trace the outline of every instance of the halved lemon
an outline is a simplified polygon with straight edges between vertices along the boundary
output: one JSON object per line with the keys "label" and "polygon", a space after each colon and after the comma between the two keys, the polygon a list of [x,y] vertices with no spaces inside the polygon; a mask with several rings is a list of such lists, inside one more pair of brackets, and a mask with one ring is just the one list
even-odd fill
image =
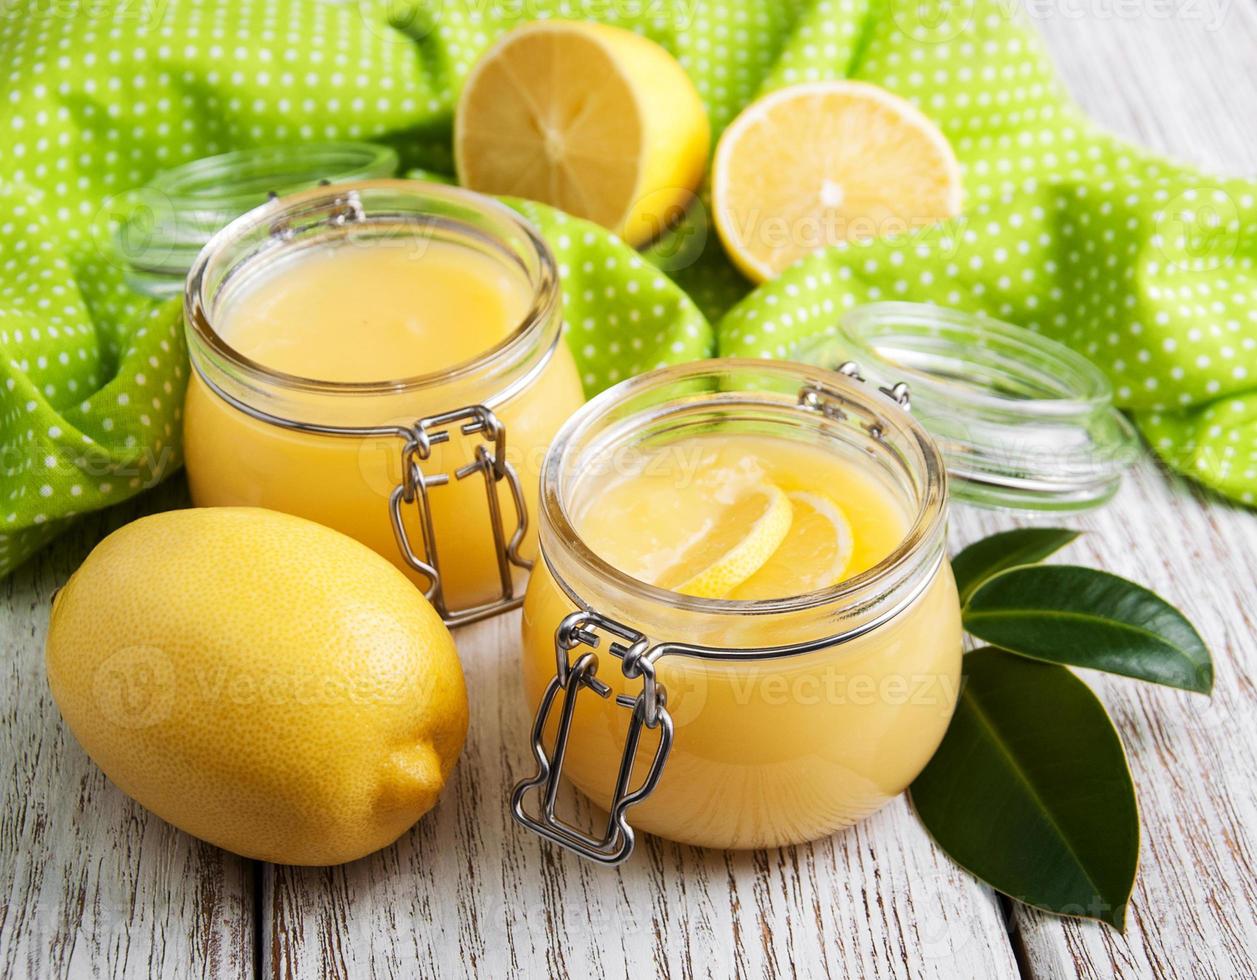
{"label": "halved lemon", "polygon": [[675,592],[702,598],[724,598],[761,570],[788,537],[793,521],[793,510],[789,497],[775,485],[769,484],[741,495],[721,513],[711,530],[696,543],[679,562],[665,573],[658,584]]}
{"label": "halved lemon", "polygon": [[803,257],[838,242],[902,234],[959,214],[962,195],[961,172],[952,148],[935,124],[908,102],[875,85],[851,80],[791,86],[763,97],[744,110],[721,137],[713,165],[713,206],[716,228],[731,259],[745,275],[757,282],[770,280]]}
{"label": "halved lemon", "polygon": [[793,492],[787,495],[793,510],[793,520],[787,535],[760,568],[729,593],[728,598],[743,600],[782,598],[805,594],[839,584],[849,568],[854,548],[854,536],[849,522],[841,507],[826,495],[808,492]]}
{"label": "halved lemon", "polygon": [[680,64],[662,46],[629,31],[588,22],[548,20],[523,25],[504,36],[474,67],[460,95],[455,118],[455,158],[460,183],[476,191],[530,198],[598,223],[637,247],[660,235],[684,213],[705,173],[710,142],[709,121],[696,89]]}

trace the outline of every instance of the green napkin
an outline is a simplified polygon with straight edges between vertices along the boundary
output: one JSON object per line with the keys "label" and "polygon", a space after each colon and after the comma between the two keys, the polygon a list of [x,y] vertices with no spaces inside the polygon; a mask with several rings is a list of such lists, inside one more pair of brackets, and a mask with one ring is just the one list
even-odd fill
{"label": "green napkin", "polygon": [[843,308],[876,298],[918,299],[987,312],[1040,329],[1092,356],[1113,377],[1120,399],[1169,463],[1250,504],[1257,489],[1257,309],[1252,265],[1257,246],[1253,183],[1209,178],[1158,160],[1098,132],[1063,95],[1035,34],[1014,22],[1002,2],[778,0],[531,0],[338,3],[318,0],[136,0],[121,4],[62,5],[19,1],[0,6],[0,375],[0,575],[13,568],[80,512],[115,503],[168,475],[179,463],[179,412],[187,370],[177,304],[156,305],[129,292],[109,234],[120,194],[178,163],[239,147],[365,137],[395,145],[406,167],[450,173],[450,116],[460,81],[482,51],[511,24],[538,16],[593,17],[642,31],[674,51],[695,80],[718,133],[744,105],[768,89],[800,81],[851,76],[873,81],[913,100],[943,127],[965,167],[966,211],[962,219],[906,238],[829,250],[755,292],[727,265],[703,209],[642,259],[599,230],[539,206],[524,206],[556,250],[565,275],[568,337],[590,393],[641,370],[710,353],[782,355],[800,338],[830,328]]}

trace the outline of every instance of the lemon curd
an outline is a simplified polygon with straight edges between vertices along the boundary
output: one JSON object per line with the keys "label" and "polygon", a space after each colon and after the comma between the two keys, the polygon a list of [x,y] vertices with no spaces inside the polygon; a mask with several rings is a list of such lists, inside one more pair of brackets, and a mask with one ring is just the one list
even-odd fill
{"label": "lemon curd", "polygon": [[300,377],[339,382],[369,382],[439,372],[469,361],[502,342],[528,313],[533,291],[524,276],[487,256],[455,244],[402,240],[394,242],[342,243],[296,256],[264,274],[231,297],[221,313],[219,335],[241,354],[273,370]]}
{"label": "lemon curd", "polygon": [[[206,247],[188,283],[189,343],[194,369],[185,409],[186,460],[193,499],[198,506],[251,505],[297,514],[349,534],[395,562],[425,589],[432,580],[406,560],[394,532],[389,498],[403,480],[404,433],[418,421],[476,405],[488,408],[505,429],[505,459],[518,478],[526,508],[534,509],[541,459],[554,432],[583,399],[573,359],[561,342],[554,261],[533,231],[510,211],[469,192],[406,181],[380,181],[313,190],[271,203],[237,220]],[[428,457],[416,460],[426,479],[443,602],[452,613],[489,604],[521,585],[522,567],[509,568],[506,588],[483,471],[474,470],[479,455],[497,448],[484,433],[468,432],[462,419],[432,427]],[[430,561],[418,501],[402,506],[405,535],[417,556]],[[495,481],[506,541],[517,527],[510,479]],[[517,549],[524,562],[536,554],[534,523]]]}
{"label": "lemon curd", "polygon": [[601,486],[579,502],[575,528],[590,548],[637,579],[692,595],[737,599],[778,599],[826,588],[870,568],[891,553],[906,534],[908,518],[892,494],[872,476],[815,445],[756,435],[712,435],[692,437],[642,452],[632,471]]}
{"label": "lemon curd", "polygon": [[[542,547],[547,562],[532,574],[523,619],[525,688],[533,706],[540,705],[556,671],[556,627],[580,606],[648,636],[648,645],[683,644],[653,662],[675,733],[657,785],[626,813],[632,827],[700,846],[743,848],[781,845],[815,839],[867,816],[906,788],[935,751],[948,725],[959,691],[961,628],[956,586],[943,554],[944,475],[931,443],[905,413],[853,382],[797,366],[733,361],[671,369],[628,382],[585,407],[558,437],[543,479]],[[543,745],[566,777],[603,808],[610,808],[635,699],[645,695],[640,676],[629,677],[606,635],[593,651],[583,646],[566,654],[569,663],[592,651],[608,697],[588,688],[577,693],[565,748],[554,748],[559,707],[545,720]],[[833,416],[798,403],[799,387],[834,379],[843,414]],[[642,783],[659,746],[661,727],[643,729],[630,789]],[[567,828],[546,835],[565,843]]]}

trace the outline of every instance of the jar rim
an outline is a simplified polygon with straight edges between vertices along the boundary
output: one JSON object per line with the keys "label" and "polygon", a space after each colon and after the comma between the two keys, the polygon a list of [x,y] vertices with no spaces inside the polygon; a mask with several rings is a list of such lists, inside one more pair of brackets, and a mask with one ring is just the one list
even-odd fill
{"label": "jar rim", "polygon": [[[897,372],[912,388],[915,398],[927,389],[954,404],[1012,411],[1023,417],[1045,416],[1054,417],[1087,414],[1111,404],[1112,390],[1109,381],[1092,361],[1053,339],[994,318],[926,304],[905,302],[878,302],[853,308],[840,320],[839,331],[858,353],[861,367],[874,367],[883,372]],[[937,334],[948,328],[982,353],[996,342],[1023,367],[1037,359],[1045,363],[1045,373],[1056,390],[1029,398],[1010,396],[992,386],[966,380],[964,384],[886,354],[879,343],[895,324],[928,328]]]}
{"label": "jar rim", "polygon": [[[542,467],[540,502],[543,530],[548,526],[569,547],[578,563],[621,592],[638,599],[696,613],[737,616],[796,613],[834,605],[846,605],[874,593],[887,593],[918,570],[921,555],[937,544],[941,558],[946,515],[948,477],[940,451],[925,429],[891,398],[846,375],[795,362],[746,358],[718,358],[665,367],[629,379],[597,395],[570,417],[551,444]],[[794,596],[751,600],[715,599],[683,595],[642,581],[617,568],[590,548],[576,528],[565,473],[571,451],[614,407],[634,395],[707,376],[729,376],[754,372],[783,381],[797,382],[800,390],[807,384],[817,384],[841,394],[846,404],[862,406],[883,425],[905,440],[918,453],[923,479],[908,528],[896,549],[870,568],[827,588]],[[546,552],[544,533],[540,550],[557,583],[576,600]],[[796,409],[815,419],[817,411],[797,404]]]}
{"label": "jar rim", "polygon": [[[527,353],[530,343],[552,318],[561,301],[556,258],[536,228],[521,215],[495,199],[461,188],[413,179],[376,179],[323,186],[277,198],[241,215],[214,234],[199,253],[187,279],[184,294],[184,321],[202,344],[245,377],[259,384],[319,395],[368,396],[405,394],[438,387],[475,375]],[[441,370],[395,379],[367,381],[335,381],[301,376],[271,368],[237,350],[213,327],[208,311],[212,292],[216,285],[207,280],[213,258],[265,225],[282,227],[285,218],[313,216],[324,210],[357,206],[370,221],[369,197],[390,195],[412,198],[416,203],[429,202],[427,211],[432,201],[453,204],[495,219],[520,235],[537,267],[532,279],[533,302],[518,323],[500,342],[468,360]]]}
{"label": "jar rim", "polygon": [[195,160],[159,173],[142,189],[164,195],[173,211],[236,210],[236,216],[252,209],[252,203],[272,192],[282,196],[311,189],[311,185],[370,179],[377,172],[392,174],[398,167],[398,154],[391,146],[361,141],[335,141],[307,144],[266,146],[228,152]]}

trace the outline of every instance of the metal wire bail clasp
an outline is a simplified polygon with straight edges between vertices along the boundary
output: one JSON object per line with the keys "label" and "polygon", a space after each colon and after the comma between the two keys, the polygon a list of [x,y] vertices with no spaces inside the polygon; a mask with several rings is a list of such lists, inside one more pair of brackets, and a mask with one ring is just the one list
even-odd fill
{"label": "metal wire bail clasp", "polygon": [[[534,776],[516,785],[511,799],[515,821],[543,837],[582,856],[608,866],[620,864],[631,855],[635,842],[635,833],[627,821],[627,810],[650,794],[657,785],[673,741],[673,721],[666,709],[666,690],[656,681],[653,652],[645,635],[593,611],[578,611],[567,616],[557,629],[555,642],[557,669],[544,694],[532,729],[532,746],[538,769]],[[555,815],[555,805],[569,741],[576,698],[585,687],[604,698],[611,696],[611,688],[597,679],[598,657],[592,652],[601,641],[600,633],[610,636],[609,651],[621,659],[621,668],[627,679],[642,677],[643,690],[635,697],[620,695],[615,703],[632,711],[604,832],[601,837],[591,836]],[[647,772],[637,789],[630,788],[642,728],[660,729],[660,742]],[[545,729],[560,690],[564,697],[552,751],[545,749]],[[535,816],[526,810],[526,800],[532,790],[539,790],[540,806]],[[572,662],[572,651],[583,646],[591,649]]]}
{"label": "metal wire bail clasp", "polygon": [[[820,384],[813,382],[803,386],[799,393],[798,402],[803,407],[820,411],[825,414],[842,418],[846,415],[838,406],[833,392]],[[898,406],[906,411],[911,411],[911,400],[909,386],[904,382],[898,382],[891,386],[878,387],[878,391],[895,402]],[[857,362],[847,360],[836,369],[838,373],[858,382],[865,383],[866,381]]]}
{"label": "metal wire bail clasp", "polygon": [[[848,418],[848,413],[843,407],[844,399],[840,392],[817,382],[809,382],[800,389],[797,400],[800,407],[819,412],[828,418],[840,420]],[[898,382],[892,385],[879,387],[878,391],[895,403],[906,412],[911,412],[911,399],[909,387],[906,382]],[[848,361],[837,367],[837,372],[857,382],[867,383],[856,362]],[[883,437],[883,424],[880,419],[866,424],[869,434],[880,441]]]}
{"label": "metal wire bail clasp", "polygon": [[[407,563],[430,581],[425,594],[448,626],[466,625],[518,606],[523,598],[516,595],[512,568],[530,570],[533,564],[518,553],[528,525],[527,508],[519,477],[506,458],[506,429],[488,407],[475,405],[418,420],[407,432],[402,461],[402,481],[390,494],[390,514],[397,545]],[[449,484],[448,473],[426,474],[421,464],[429,459],[433,446],[449,442],[455,426],[463,437],[479,437],[473,460],[453,473],[458,481],[480,473],[484,481],[500,581],[499,598],[466,609],[451,610],[446,599],[430,499],[430,489]],[[405,527],[403,507],[412,504],[417,505],[425,559],[415,552]],[[515,511],[515,528],[508,538],[496,485],[506,479]]]}

